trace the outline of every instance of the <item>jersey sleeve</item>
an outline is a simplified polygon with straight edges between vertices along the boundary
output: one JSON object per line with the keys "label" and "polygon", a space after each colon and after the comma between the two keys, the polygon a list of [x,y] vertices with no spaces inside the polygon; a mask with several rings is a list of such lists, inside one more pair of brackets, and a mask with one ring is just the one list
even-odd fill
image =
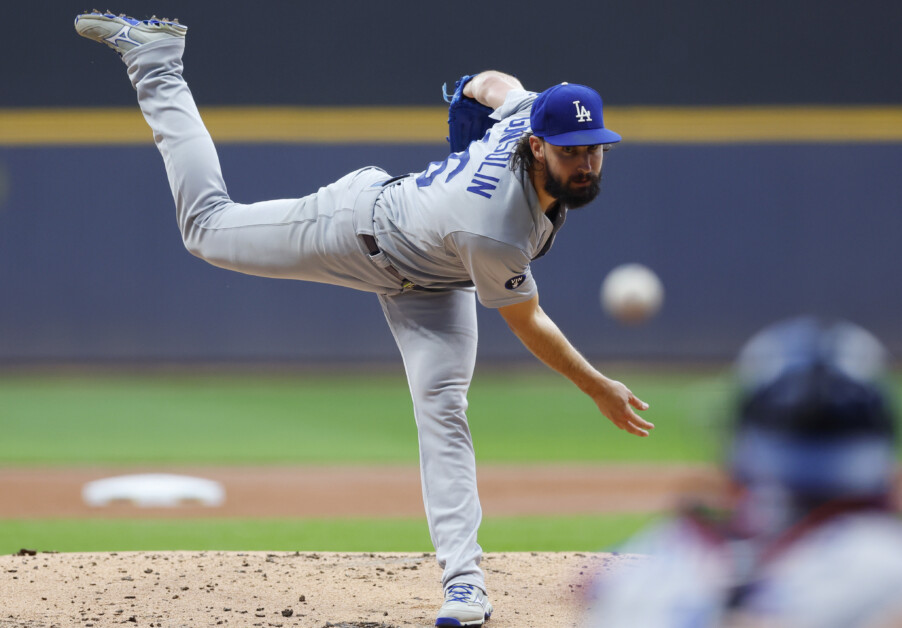
{"label": "jersey sleeve", "polygon": [[537,294],[537,287],[530,268],[528,255],[517,247],[487,237],[461,232],[448,235],[450,245],[454,247],[460,259],[474,283],[480,303],[486,307],[497,308],[522,302],[529,300]]}
{"label": "jersey sleeve", "polygon": [[537,97],[536,93],[518,89],[511,89],[507,94],[504,103],[495,110],[489,117],[499,121],[516,114],[528,111]]}

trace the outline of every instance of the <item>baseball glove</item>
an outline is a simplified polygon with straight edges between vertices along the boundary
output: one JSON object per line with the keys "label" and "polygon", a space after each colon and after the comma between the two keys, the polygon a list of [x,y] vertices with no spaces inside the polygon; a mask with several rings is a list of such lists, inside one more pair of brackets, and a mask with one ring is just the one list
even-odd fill
{"label": "baseball glove", "polygon": [[465,150],[472,141],[481,139],[489,128],[497,121],[488,117],[494,110],[463,94],[464,87],[473,76],[466,75],[456,81],[454,95],[447,94],[447,84],[443,85],[443,94],[446,102],[450,102],[448,119],[450,148],[452,152],[459,152]]}

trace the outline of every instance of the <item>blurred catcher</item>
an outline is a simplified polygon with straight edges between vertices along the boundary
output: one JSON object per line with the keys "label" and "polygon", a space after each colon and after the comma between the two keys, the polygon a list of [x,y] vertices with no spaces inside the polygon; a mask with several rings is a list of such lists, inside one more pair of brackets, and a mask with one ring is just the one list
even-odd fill
{"label": "blurred catcher", "polygon": [[892,509],[895,468],[895,429],[889,401],[881,383],[886,355],[879,342],[864,329],[846,322],[826,324],[808,317],[775,324],[751,338],[736,362],[739,396],[735,429],[727,465],[735,490],[723,511],[691,505],[673,519],[638,536],[628,550],[649,556],[597,583],[595,604],[586,625],[596,627],[746,626],[808,628],[837,628],[902,626],[902,525]]}

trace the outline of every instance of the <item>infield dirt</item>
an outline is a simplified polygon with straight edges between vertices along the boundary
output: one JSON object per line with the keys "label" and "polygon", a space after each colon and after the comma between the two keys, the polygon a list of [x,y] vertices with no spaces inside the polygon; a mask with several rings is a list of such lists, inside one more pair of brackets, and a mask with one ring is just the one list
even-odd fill
{"label": "infield dirt", "polygon": [[[0,626],[57,627],[157,626],[161,628],[221,626],[304,627],[431,627],[441,602],[440,571],[432,554],[392,554],[176,552],[170,553],[54,554],[0,557]],[[592,574],[611,570],[638,558],[624,555],[569,553],[509,553],[485,555],[482,565],[491,583],[490,594],[496,609],[489,628],[578,626],[586,603],[586,593]]]}
{"label": "infield dirt", "polygon": [[[222,517],[405,517],[424,516],[418,469],[412,466],[379,466],[375,467],[244,467],[110,468],[0,468],[0,518],[83,517]],[[667,509],[685,492],[719,485],[723,479],[715,469],[699,466],[611,465],[595,466],[481,466],[478,471],[480,497],[485,515],[504,516],[657,511]],[[129,506],[88,507],[82,500],[81,489],[87,482],[117,475],[146,472],[183,474],[219,481],[226,490],[226,501],[221,507],[186,506],[175,508],[137,510]]]}

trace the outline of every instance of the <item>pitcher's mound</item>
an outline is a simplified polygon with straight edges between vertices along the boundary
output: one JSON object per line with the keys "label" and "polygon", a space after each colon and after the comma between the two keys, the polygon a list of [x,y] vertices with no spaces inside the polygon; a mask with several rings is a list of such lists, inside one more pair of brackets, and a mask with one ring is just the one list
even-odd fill
{"label": "pitcher's mound", "polygon": [[[173,627],[236,626],[338,628],[432,626],[442,600],[441,573],[433,554],[387,553],[370,554],[350,553],[177,552],[155,553],[85,553],[0,556],[0,626],[69,627],[143,626]],[[578,626],[586,601],[586,595],[592,576],[638,559],[633,556],[596,553],[488,553],[482,562],[495,611],[488,628],[539,626],[548,628]]]}

